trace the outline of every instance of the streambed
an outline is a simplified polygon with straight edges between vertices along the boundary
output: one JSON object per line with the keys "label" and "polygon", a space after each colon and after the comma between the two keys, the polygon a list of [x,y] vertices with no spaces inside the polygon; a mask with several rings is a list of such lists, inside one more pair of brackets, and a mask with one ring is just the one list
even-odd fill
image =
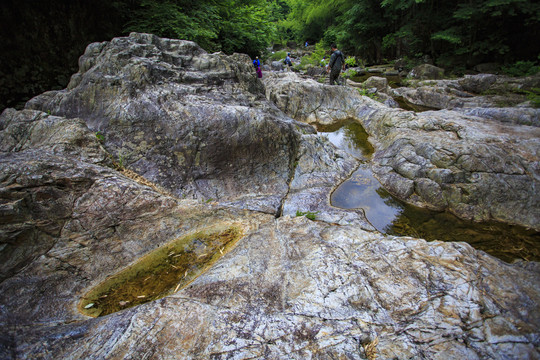
{"label": "streambed", "polygon": [[507,262],[511,262],[517,259],[522,259],[530,261],[540,261],[540,233],[520,226],[513,226],[495,222],[484,222],[480,223],[462,220],[447,212],[436,212],[416,207],[405,203],[397,199],[387,192],[374,177],[371,168],[370,160],[374,150],[368,141],[368,135],[360,124],[351,120],[332,127],[319,127],[318,131],[321,136],[325,136],[335,145],[360,160],[361,164],[348,180],[339,185],[331,195],[330,201],[332,206],[344,209],[362,208],[365,212],[367,218],[376,229],[385,234],[391,235],[419,237],[431,241],[435,240],[448,241],[465,241],[477,249],[482,250]]}

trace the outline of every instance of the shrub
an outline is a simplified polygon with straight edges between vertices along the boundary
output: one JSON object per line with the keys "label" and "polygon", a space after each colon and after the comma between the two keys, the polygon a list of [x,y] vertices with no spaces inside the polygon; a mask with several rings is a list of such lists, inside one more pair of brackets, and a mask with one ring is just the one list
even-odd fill
{"label": "shrub", "polygon": [[530,100],[532,105],[536,108],[540,108],[540,88],[532,88],[531,91],[525,91],[526,95],[527,93],[527,98]]}
{"label": "shrub", "polygon": [[535,63],[531,61],[518,61],[512,65],[504,66],[502,67],[502,71],[507,75],[516,77],[523,76],[528,76],[537,74],[540,70],[540,66],[535,65]]}
{"label": "shrub", "polygon": [[274,53],[269,56],[270,60],[275,61],[281,60],[285,58],[287,56],[287,52],[283,50],[282,51],[278,51]]}

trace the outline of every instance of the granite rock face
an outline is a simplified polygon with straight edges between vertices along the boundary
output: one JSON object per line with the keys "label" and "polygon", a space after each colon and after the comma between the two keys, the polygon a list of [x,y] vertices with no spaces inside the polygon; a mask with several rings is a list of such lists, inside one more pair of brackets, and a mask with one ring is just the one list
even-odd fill
{"label": "granite rock face", "polygon": [[528,125],[540,127],[540,109],[531,107],[524,92],[540,87],[540,75],[521,78],[510,78],[488,74],[470,75],[457,80],[411,81],[410,86],[391,90],[394,97],[403,97],[407,102],[436,110],[447,109],[453,110],[467,115],[471,115],[510,124]]}
{"label": "granite rock face", "polygon": [[285,194],[302,132],[313,132],[312,128],[292,121],[283,115],[264,99],[263,84],[253,75],[254,69],[248,56],[237,54],[228,57],[220,53],[208,54],[193,42],[163,39],[147,34],[133,34],[126,38],[117,38],[107,43],[91,44],[80,59],[80,71],[72,77],[67,89],[43,94],[29,101],[26,107],[52,113],[59,116],[84,118],[91,130],[103,134],[103,145],[116,159],[146,178],[161,185],[178,196],[243,203],[247,207],[271,213],[279,212],[280,200]]}
{"label": "granite rock face", "polygon": [[[357,168],[358,161],[333,147],[309,127],[292,120],[257,93],[256,74],[252,70],[215,86],[213,95],[204,89],[205,70],[192,70],[173,86],[187,92],[173,95],[166,78],[148,77],[142,91],[122,99],[121,90],[134,84],[128,75],[140,71],[139,62],[163,69],[185,56],[183,45],[193,50],[191,65],[213,58],[228,64],[233,58],[201,52],[192,43],[169,41],[140,33],[106,43],[90,45],[81,61],[81,71],[65,91],[44,94],[28,104],[28,108],[49,106],[51,114],[35,110],[5,110],[0,119],[0,358],[81,359],[246,359],[371,359],[376,358],[483,359],[519,359],[540,357],[540,264],[532,262],[505,263],[462,243],[427,242],[421,239],[392,237],[374,231],[361,212],[334,209],[326,203],[330,190]],[[206,272],[163,298],[96,318],[85,317],[77,306],[89,290],[156,249],[188,234],[218,226],[236,226],[244,236]],[[236,170],[213,184],[232,193],[206,201],[178,197],[196,181],[189,177],[177,179],[180,193],[170,183],[179,169],[160,166],[178,158],[174,149],[157,142],[157,136],[180,134],[180,127],[196,127],[203,115],[190,115],[185,105],[194,96],[205,112],[205,101],[218,107],[213,119],[200,130],[207,147],[230,152],[236,148],[223,145],[232,125],[210,126],[233,121],[229,111],[253,115],[244,125],[239,119],[234,125],[264,144],[278,132],[294,143],[264,148],[266,159],[230,157]],[[367,98],[357,97],[354,104],[368,116],[363,125],[381,141],[375,146],[382,155],[395,134],[381,130],[387,115],[402,132],[407,132],[410,113],[394,110],[381,116],[384,106]],[[277,164],[277,148],[286,150],[283,179],[250,185],[254,200],[258,198],[257,188],[284,183],[285,191],[262,191],[260,205],[239,194],[247,183],[236,180],[268,176],[266,163]],[[148,170],[140,176],[118,165],[118,150],[145,141],[130,135],[132,126],[148,138],[148,151],[137,161],[127,157],[125,165],[137,171],[143,158],[160,176]],[[329,119],[341,111],[337,105],[315,114],[302,108],[290,97],[290,105],[311,119]],[[345,88],[302,83],[314,93],[346,96]],[[251,210],[269,205],[268,193],[276,195],[279,214]],[[296,210],[317,212],[316,221],[294,216]],[[199,169],[206,169],[204,162],[210,155],[201,150]],[[79,87],[84,82],[102,84],[103,88]],[[225,105],[214,103],[211,97],[223,97]],[[414,118],[418,128],[427,128],[423,120]],[[97,76],[100,65],[111,72]],[[167,124],[171,133],[154,129]],[[183,118],[171,109],[176,107],[185,112]],[[301,87],[291,85],[287,90],[301,92]],[[139,111],[129,112],[132,99]],[[168,43],[167,53],[155,50]],[[355,114],[352,104],[344,113]],[[189,92],[190,85],[204,90]],[[121,120],[113,115],[132,115]],[[100,54],[111,59],[97,61]]]}
{"label": "granite rock face", "polygon": [[[495,220],[540,229],[540,196],[536,190],[540,184],[540,129],[534,126],[520,125],[521,121],[502,121],[487,116],[490,112],[475,108],[459,111],[443,110],[418,113],[390,108],[359,94],[355,88],[339,86],[326,86],[310,80],[301,80],[294,74],[275,74],[265,79],[267,98],[275,102],[279,108],[295,119],[309,123],[327,125],[351,118],[361,123],[370,136],[370,140],[376,150],[372,161],[375,174],[386,189],[399,198],[413,204],[437,210],[448,210],[462,218],[477,220]],[[516,119],[527,112],[534,119],[539,110],[530,108],[508,112],[506,116]],[[502,110],[493,111],[500,114]]]}

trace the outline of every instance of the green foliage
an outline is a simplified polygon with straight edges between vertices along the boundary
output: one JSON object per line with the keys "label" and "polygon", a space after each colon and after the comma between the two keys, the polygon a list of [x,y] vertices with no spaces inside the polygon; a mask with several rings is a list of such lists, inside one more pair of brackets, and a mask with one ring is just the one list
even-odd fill
{"label": "green foliage", "polygon": [[301,216],[305,216],[307,218],[311,220],[315,220],[316,218],[316,214],[320,213],[318,212],[320,211],[312,212],[310,211],[302,212],[298,210],[297,209],[296,214],[297,217]]}
{"label": "green foliage", "polygon": [[287,52],[283,50],[284,51],[278,51],[270,55],[269,58],[273,61],[283,60],[287,56]]}
{"label": "green foliage", "polygon": [[525,91],[525,92],[527,95],[528,100],[530,100],[532,105],[536,108],[540,108],[540,88],[532,88],[531,91]]}
{"label": "green foliage", "polygon": [[327,58],[326,63],[328,62],[329,57],[327,53],[327,50],[322,42],[320,42],[315,45],[315,51],[314,51],[310,54],[303,57],[302,58],[300,64],[301,68],[305,68],[309,66],[320,66],[321,62],[322,59],[326,56]]}
{"label": "green foliage", "polygon": [[104,135],[99,131],[98,130],[95,134],[97,140],[101,143],[103,143],[105,139]]}
{"label": "green foliage", "polygon": [[354,77],[358,75],[358,72],[352,69],[347,69],[344,75],[345,77],[350,78]]}
{"label": "green foliage", "polygon": [[360,95],[365,96],[366,96],[377,101],[378,101],[379,97],[374,93],[371,93],[367,90],[369,89],[359,88],[358,91]]}
{"label": "green foliage", "polygon": [[514,64],[502,67],[502,71],[507,75],[516,77],[521,76],[527,76],[534,75],[540,72],[540,66],[537,66],[534,62],[530,61],[518,61],[514,63]]}
{"label": "green foliage", "polygon": [[345,0],[332,1],[311,0],[288,0],[290,12],[285,23],[297,41],[322,39],[324,43],[336,42],[346,55],[357,55],[371,63],[380,63],[385,58],[391,59],[405,57],[421,59],[427,54],[437,63],[441,58],[447,66],[470,66],[483,62],[527,60],[535,59],[540,52],[539,32],[540,26],[540,3],[522,0],[500,0],[456,1],[441,2],[434,0]]}
{"label": "green foliage", "polygon": [[345,60],[345,64],[352,67],[356,66],[357,62],[356,63],[356,58],[351,56],[347,56]]}
{"label": "green foliage", "polygon": [[118,157],[118,163],[117,161],[118,168],[122,170],[125,169],[125,161],[126,157],[125,154],[121,153],[120,153]]}
{"label": "green foliage", "polygon": [[227,53],[240,52],[249,54],[253,56],[261,54],[270,43],[277,38],[277,22],[285,17],[284,11],[288,8],[284,1],[226,0],[202,0],[198,1],[188,0],[137,0],[139,6],[125,30],[152,33],[163,37],[176,38],[195,41],[202,47],[209,51],[223,51]]}

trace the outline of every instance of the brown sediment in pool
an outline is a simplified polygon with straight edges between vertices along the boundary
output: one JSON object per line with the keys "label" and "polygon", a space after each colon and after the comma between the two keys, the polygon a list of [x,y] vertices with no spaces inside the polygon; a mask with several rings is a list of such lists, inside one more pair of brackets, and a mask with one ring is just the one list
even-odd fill
{"label": "brown sediment in pool", "polygon": [[209,228],[180,238],[157,249],[146,255],[132,265],[102,282],[83,296],[78,306],[80,312],[88,316],[95,317],[107,315],[124,309],[158,299],[175,292],[183,288],[205,271],[234,246],[243,235],[241,228],[236,226]]}

